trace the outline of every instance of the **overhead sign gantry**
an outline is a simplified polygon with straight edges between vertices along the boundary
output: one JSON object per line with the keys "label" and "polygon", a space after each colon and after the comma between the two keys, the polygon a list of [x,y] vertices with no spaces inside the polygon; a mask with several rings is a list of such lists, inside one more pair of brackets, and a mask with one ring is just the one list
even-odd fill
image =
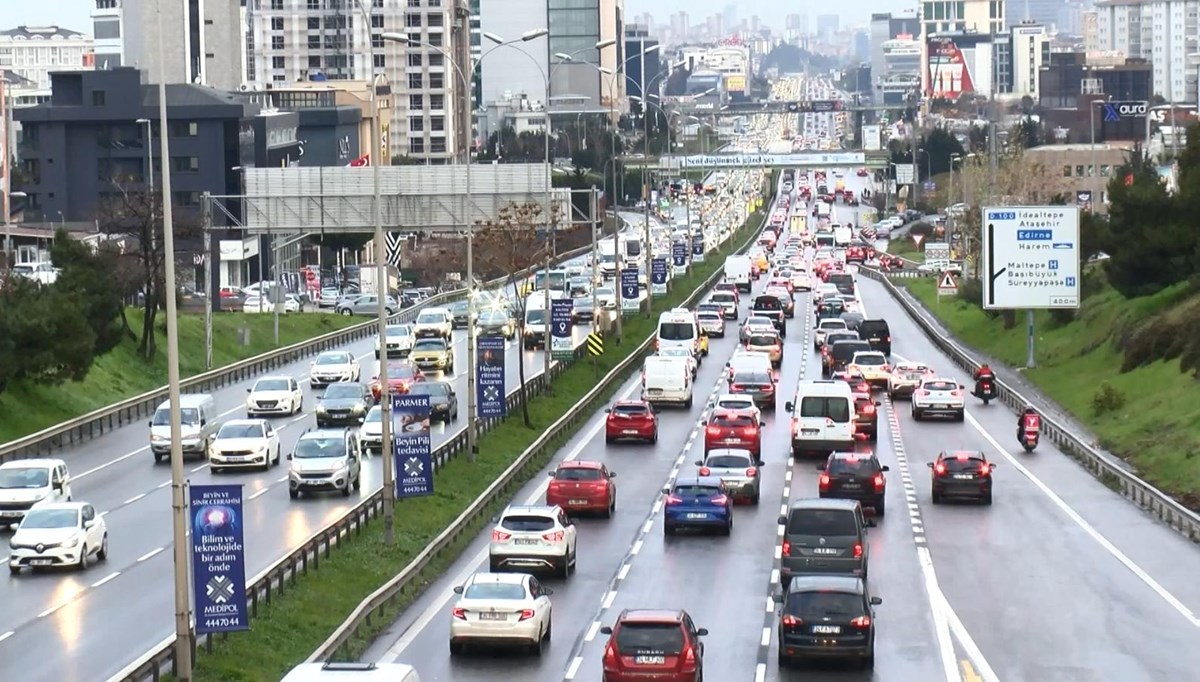
{"label": "overhead sign gantry", "polygon": [[762,153],[727,153],[696,155],[675,155],[643,159],[625,159],[624,163],[630,168],[645,167],[671,171],[710,169],[797,168],[825,168],[850,167],[885,168],[888,163],[888,153],[884,151],[876,152],[853,151],[849,152],[799,152],[782,154]]}

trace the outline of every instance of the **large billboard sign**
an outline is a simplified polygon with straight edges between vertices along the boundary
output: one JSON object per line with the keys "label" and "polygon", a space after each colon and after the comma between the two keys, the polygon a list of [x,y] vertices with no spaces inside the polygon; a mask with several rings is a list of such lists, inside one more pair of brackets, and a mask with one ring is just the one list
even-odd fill
{"label": "large billboard sign", "polygon": [[934,98],[956,100],[963,95],[974,91],[974,84],[965,55],[952,38],[943,38],[935,37],[929,39],[927,44],[929,77],[928,79],[929,87],[928,95]]}
{"label": "large billboard sign", "polygon": [[1079,307],[1080,293],[1079,206],[1012,206],[1012,207],[982,207],[983,244],[982,255],[983,285],[983,307],[988,310],[1002,309],[1075,309]]}
{"label": "large billboard sign", "polygon": [[725,90],[730,93],[739,92],[745,92],[747,85],[745,76],[739,75],[727,75],[725,78]]}

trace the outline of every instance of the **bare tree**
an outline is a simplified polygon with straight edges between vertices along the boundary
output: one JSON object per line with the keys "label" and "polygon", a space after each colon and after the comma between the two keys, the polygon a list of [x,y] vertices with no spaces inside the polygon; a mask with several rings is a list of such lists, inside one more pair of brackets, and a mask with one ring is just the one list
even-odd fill
{"label": "bare tree", "polygon": [[[175,286],[168,288],[165,278],[165,254],[163,246],[162,210],[161,193],[147,192],[140,185],[115,178],[109,184],[114,190],[104,194],[98,204],[96,222],[100,232],[123,243],[123,269],[129,273],[124,279],[131,288],[124,293],[134,297],[140,292],[144,306],[138,352],[145,359],[154,359],[156,351],[155,321],[160,308],[165,305],[167,292],[175,292]],[[185,208],[176,208],[173,213],[175,238],[178,242],[199,235],[198,224]],[[178,259],[178,253],[170,256]]]}
{"label": "bare tree", "polygon": [[[495,219],[476,222],[474,253],[488,268],[498,273],[504,280],[504,291],[511,300],[510,305],[517,320],[518,335],[523,341],[525,334],[526,305],[529,291],[525,285],[528,280],[526,271],[545,262],[550,248],[545,210],[541,204],[529,202],[504,207]],[[524,396],[526,383],[524,353],[519,364],[519,385]],[[522,400],[522,415],[526,428],[534,429],[526,402]],[[548,318],[545,325],[546,333],[545,343],[550,343]]]}

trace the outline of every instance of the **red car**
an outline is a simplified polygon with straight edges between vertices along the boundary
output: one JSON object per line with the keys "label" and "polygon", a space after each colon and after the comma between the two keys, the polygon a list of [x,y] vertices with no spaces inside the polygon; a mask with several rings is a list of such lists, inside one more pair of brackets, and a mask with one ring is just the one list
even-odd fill
{"label": "red car", "polygon": [[867,177],[869,173],[868,174],[868,169],[864,168],[859,168],[857,171],[857,176],[860,177]]}
{"label": "red car", "polygon": [[705,431],[705,452],[715,449],[724,448],[743,449],[750,450],[756,457],[760,457],[762,436],[760,425],[749,412],[724,409],[715,409],[710,416]]}
{"label": "red car", "polygon": [[[409,360],[396,360],[387,362],[387,370],[389,387],[392,394],[407,394],[412,384],[424,381],[425,379],[423,372]],[[377,402],[380,398],[380,387],[379,376],[374,376],[371,381],[370,386],[371,393]]]}
{"label": "red car", "polygon": [[696,627],[690,615],[685,611],[657,610],[623,610],[612,627],[604,626],[599,632],[609,636],[602,661],[604,682],[643,682],[649,680],[660,682],[702,682],[704,645],[700,638],[708,634],[706,629]]}
{"label": "red car", "polygon": [[847,263],[852,263],[856,262],[860,264],[865,263],[867,259],[866,249],[861,246],[849,246],[846,250],[846,254],[845,259]]}
{"label": "red car", "polygon": [[607,414],[605,435],[607,443],[611,444],[619,440],[629,439],[646,441],[653,445],[657,442],[658,428],[657,416],[652,406],[647,402],[639,400],[617,401],[611,408],[606,409]]}
{"label": "red car", "polygon": [[551,478],[546,494],[546,504],[550,506],[558,505],[568,513],[599,513],[610,519],[616,508],[616,487],[612,480],[616,475],[602,463],[597,461],[576,460],[562,462],[556,470],[548,473]]}
{"label": "red car", "polygon": [[876,441],[878,436],[878,410],[879,402],[874,400],[869,390],[865,392],[855,390],[853,395],[855,403],[855,434],[871,441]]}

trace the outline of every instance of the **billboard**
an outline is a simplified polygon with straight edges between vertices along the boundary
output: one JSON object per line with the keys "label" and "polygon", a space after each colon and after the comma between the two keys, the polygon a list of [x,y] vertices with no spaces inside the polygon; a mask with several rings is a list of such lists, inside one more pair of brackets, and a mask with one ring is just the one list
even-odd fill
{"label": "billboard", "polygon": [[862,125],[862,148],[866,151],[878,151],[882,149],[882,130],[880,125]]}
{"label": "billboard", "polygon": [[928,96],[952,100],[956,100],[964,94],[975,92],[975,88],[967,59],[953,38],[944,38],[934,37],[929,39],[927,44],[928,60]]}
{"label": "billboard", "polygon": [[747,85],[745,76],[739,75],[725,75],[725,90],[730,93],[739,92],[745,92]]}
{"label": "billboard", "polygon": [[1003,309],[1077,309],[1080,301],[1079,207],[1059,206],[982,207],[983,242],[982,246],[983,294],[983,307],[988,310]]}

